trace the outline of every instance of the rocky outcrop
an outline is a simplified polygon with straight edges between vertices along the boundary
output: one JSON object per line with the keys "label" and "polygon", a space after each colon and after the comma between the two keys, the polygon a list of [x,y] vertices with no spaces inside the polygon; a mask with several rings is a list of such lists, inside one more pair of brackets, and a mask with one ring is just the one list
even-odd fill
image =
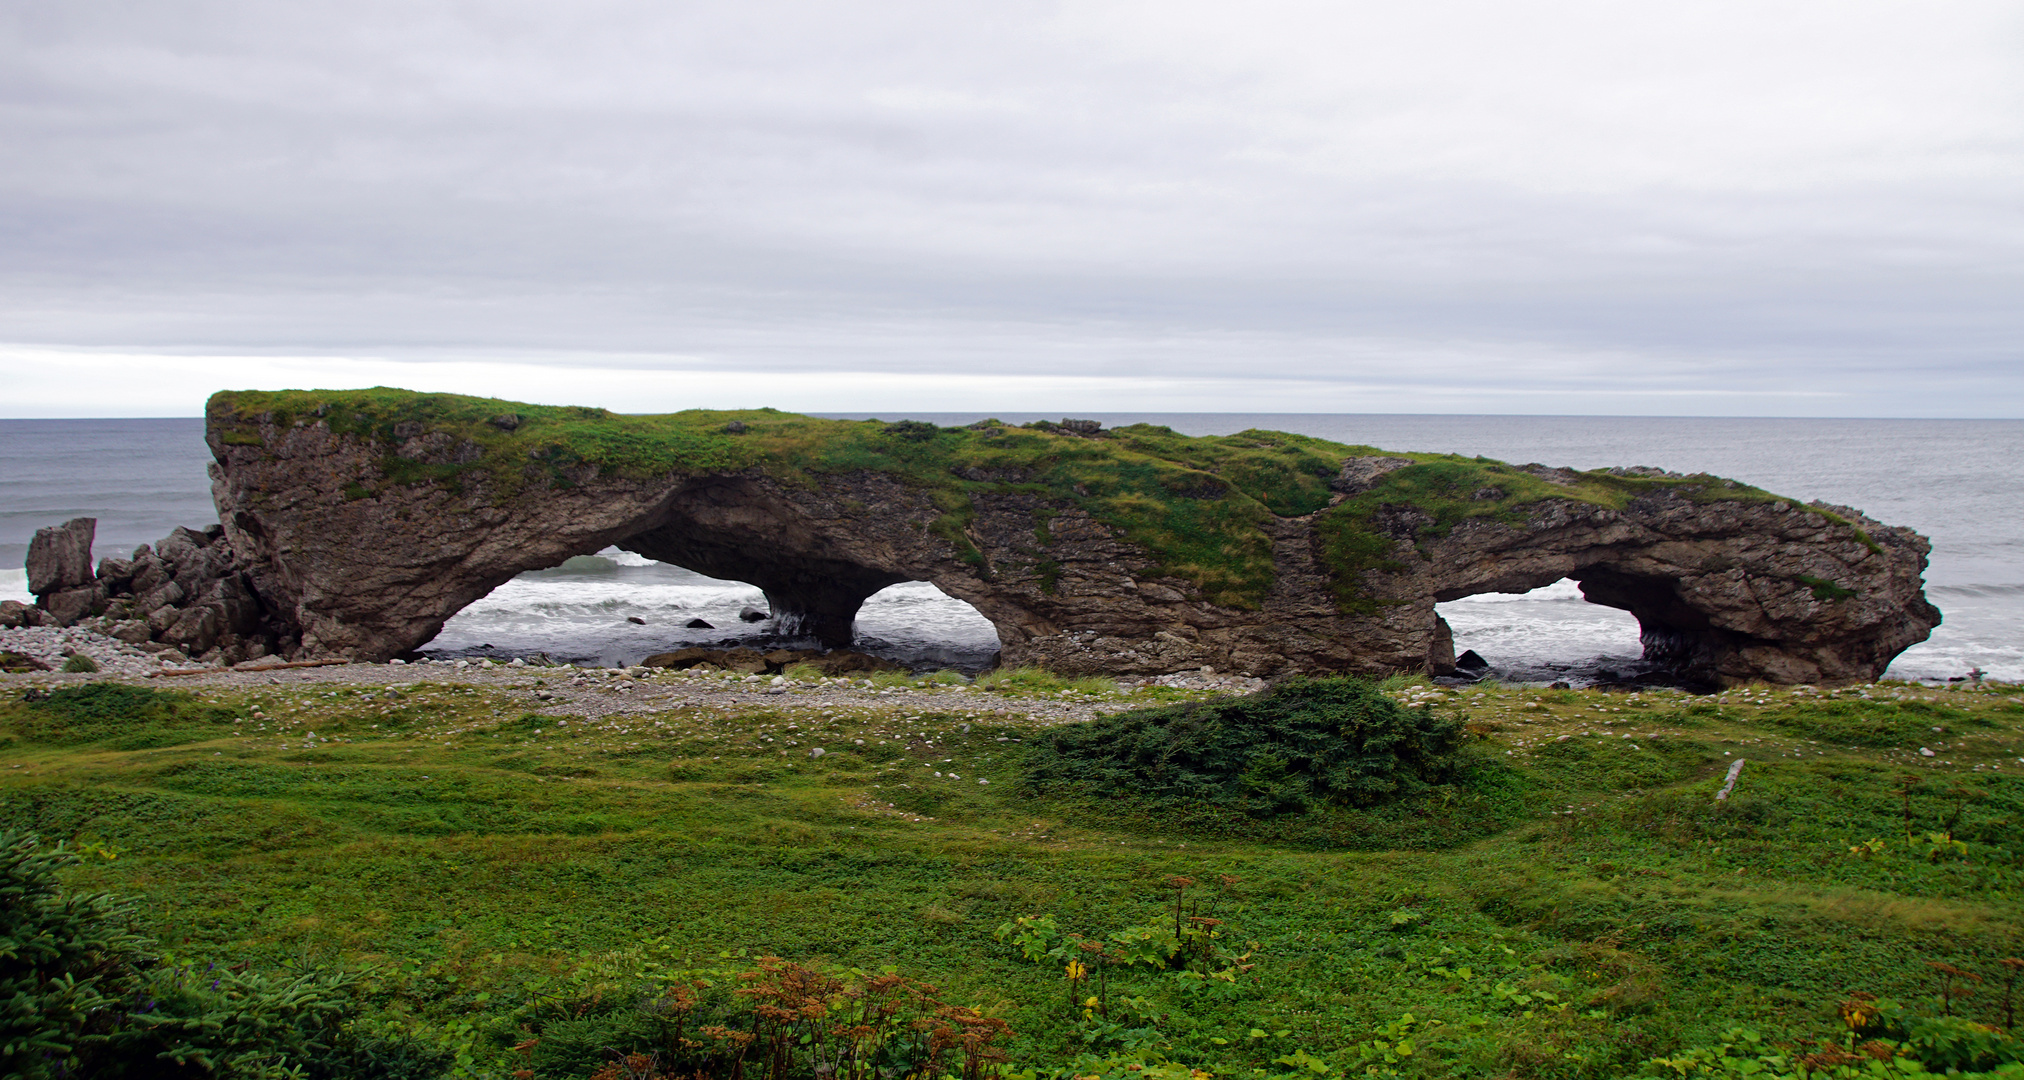
{"label": "rocky outcrop", "polygon": [[[1388,455],[1265,431],[1194,441],[1155,427],[1106,432],[1092,422],[1015,428],[988,422],[960,432],[919,423],[859,424],[764,412],[644,418],[383,390],[214,397],[208,430],[221,525],[101,565],[89,586],[64,584],[43,600],[88,588],[86,615],[229,661],[268,652],[380,660],[425,644],[452,614],[514,576],[611,546],[762,588],[777,630],[847,647],[860,603],[892,583],[928,580],[996,624],[1005,661],[1073,673],[1158,674],[1205,667],[1246,673],[1452,671],[1453,643],[1433,605],[1477,592],[1520,591],[1572,577],[1591,600],[1635,613],[1650,656],[1691,679],[1832,682],[1871,679],[1940,620],[1921,592],[1927,541],[1844,508],[1799,505],[1731,482],[1644,470],[1590,473],[1427,455]],[[71,567],[69,541],[52,538],[50,566]]]}
{"label": "rocky outcrop", "polygon": [[[43,574],[30,573],[30,589],[37,594],[40,620],[63,626],[83,624],[131,644],[176,651],[188,657],[237,661],[284,652],[294,644],[291,619],[263,604],[252,583],[248,563],[236,556],[221,526],[213,525],[202,531],[178,527],[154,547],[138,547],[128,559],[105,558],[92,570],[90,559],[96,520],[82,517],[55,529],[39,530],[34,543],[46,551]],[[31,566],[37,547],[31,546]]]}

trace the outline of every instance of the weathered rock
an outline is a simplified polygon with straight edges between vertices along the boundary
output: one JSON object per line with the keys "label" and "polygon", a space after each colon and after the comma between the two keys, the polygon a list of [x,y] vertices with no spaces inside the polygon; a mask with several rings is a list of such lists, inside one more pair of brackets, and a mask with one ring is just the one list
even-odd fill
{"label": "weathered rock", "polygon": [[107,631],[109,635],[119,640],[134,644],[152,640],[152,631],[148,624],[141,620],[127,620],[114,623]]}
{"label": "weathered rock", "polygon": [[96,522],[95,518],[75,518],[62,525],[40,528],[32,537],[26,557],[26,575],[29,592],[39,596],[88,585],[93,581],[91,558]]}
{"label": "weathered rock", "polygon": [[741,609],[738,616],[741,621],[749,623],[764,622],[772,616],[767,612],[748,606]]}
{"label": "weathered rock", "polygon": [[681,670],[704,663],[714,663],[714,657],[720,655],[719,651],[702,648],[688,648],[664,653],[649,655],[640,662],[641,667]]}
{"label": "weathered rock", "polygon": [[700,618],[693,618],[684,624],[685,628],[698,629],[715,629],[714,625]]}
{"label": "weathered rock", "polygon": [[41,610],[14,600],[0,601],[0,628],[9,629],[43,625],[44,615]]}
{"label": "weathered rock", "polygon": [[181,584],[173,580],[168,580],[144,594],[134,596],[134,610],[150,614],[165,608],[181,604],[189,595]]}
{"label": "weathered rock", "polygon": [[98,582],[112,592],[116,592],[130,585],[135,570],[133,561],[108,557],[100,559],[95,575]]}
{"label": "weathered rock", "polygon": [[1466,650],[1455,659],[1454,665],[1458,670],[1472,674],[1480,673],[1488,670],[1489,666],[1488,662],[1473,650]]}
{"label": "weathered rock", "polygon": [[[616,419],[610,441],[575,441],[588,411],[365,390],[324,394],[223,394],[213,399],[207,432],[222,528],[178,531],[132,560],[131,610],[172,582],[183,596],[146,615],[153,645],[173,640],[188,652],[386,659],[427,642],[453,613],[516,575],[613,546],[764,590],[775,630],[847,647],[860,603],[896,582],[929,581],[996,624],[1005,664],[1041,664],[1067,673],[1156,674],[1203,667],[1265,675],[1329,671],[1371,675],[1451,669],[1456,659],[1433,605],[1478,592],[1522,590],[1572,577],[1589,599],[1636,613],[1649,657],[1713,682],[1868,680],[1939,621],[1920,589],[1927,542],[1844,509],[1800,506],[1718,478],[1590,472],[1420,455],[1387,455],[1266,432],[1192,441],[1157,428],[1074,434],[1059,425],[891,428],[761,413]],[[849,468],[774,465],[823,438],[849,444]],[[698,663],[766,671],[768,658],[729,651]],[[963,456],[938,472],[926,461],[955,447]],[[521,421],[509,429],[488,421],[508,407]],[[1215,463],[1234,453],[1252,456],[1223,473]],[[1073,474],[1051,472],[1066,454],[1078,463]],[[1186,547],[1203,528],[1214,542]]]}
{"label": "weathered rock", "polygon": [[0,673],[11,674],[30,674],[52,670],[51,666],[34,657],[10,651],[0,651]]}
{"label": "weathered rock", "polygon": [[1345,460],[1337,477],[1330,485],[1331,489],[1340,495],[1355,495],[1372,489],[1385,474],[1415,464],[1411,459],[1396,457],[1370,456],[1366,457],[1353,457]]}
{"label": "weathered rock", "polygon": [[92,613],[92,608],[103,600],[100,593],[93,587],[80,587],[51,592],[39,597],[39,602],[45,613],[49,622],[59,626],[71,626]]}

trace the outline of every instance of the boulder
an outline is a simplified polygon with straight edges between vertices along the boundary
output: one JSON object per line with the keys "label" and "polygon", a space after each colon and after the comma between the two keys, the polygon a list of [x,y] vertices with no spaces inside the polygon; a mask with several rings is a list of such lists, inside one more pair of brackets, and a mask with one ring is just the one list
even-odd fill
{"label": "boulder", "polygon": [[206,604],[185,609],[176,621],[159,638],[182,649],[186,654],[197,656],[208,652],[217,643],[225,624],[219,607],[214,604]]}
{"label": "boulder", "polygon": [[59,626],[72,626],[92,613],[93,607],[103,599],[96,589],[91,587],[81,587],[52,592],[40,597],[40,602],[49,622]]}
{"label": "boulder", "polygon": [[51,666],[33,657],[9,651],[0,651],[0,673],[11,674],[29,674],[50,671]]}
{"label": "boulder", "polygon": [[712,662],[711,658],[716,654],[716,650],[701,648],[686,648],[669,652],[650,655],[640,661],[640,666],[655,668],[679,670],[689,668],[701,663]]}
{"label": "boulder", "polygon": [[29,591],[39,596],[87,585],[93,581],[91,551],[95,535],[96,518],[75,518],[62,525],[38,529],[31,539],[26,558],[26,567]]}
{"label": "boulder", "polygon": [[14,600],[0,601],[0,628],[10,629],[43,625],[44,613],[40,609]]}
{"label": "boulder", "polygon": [[144,620],[151,629],[151,633],[159,638],[178,622],[183,614],[182,610],[174,606],[164,605],[149,613]]}
{"label": "boulder", "polygon": [[127,588],[137,596],[147,595],[172,580],[170,571],[150,549],[142,548],[133,561],[133,573]]}
{"label": "boulder", "polygon": [[134,572],[134,561],[107,557],[100,560],[95,575],[99,583],[105,585],[109,591],[116,592],[130,585]]}
{"label": "boulder", "polygon": [[771,618],[770,613],[748,606],[741,609],[738,616],[740,620],[749,623],[763,622]]}
{"label": "boulder", "polygon": [[1488,671],[1489,663],[1473,650],[1466,650],[1454,660],[1454,665],[1457,669],[1474,674]]}
{"label": "boulder", "polygon": [[187,590],[178,582],[166,579],[162,584],[144,594],[136,595],[133,600],[133,606],[135,610],[144,614],[151,614],[162,609],[180,605],[188,596]]}
{"label": "boulder", "polygon": [[693,618],[684,624],[685,628],[698,629],[715,629],[714,625],[700,618]]}

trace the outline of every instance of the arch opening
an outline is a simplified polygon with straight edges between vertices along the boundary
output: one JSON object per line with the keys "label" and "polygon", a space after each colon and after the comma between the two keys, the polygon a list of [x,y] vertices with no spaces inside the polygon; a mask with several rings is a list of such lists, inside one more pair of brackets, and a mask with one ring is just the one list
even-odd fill
{"label": "arch opening", "polygon": [[1436,643],[1428,666],[1436,675],[1465,679],[1491,678],[1520,683],[1567,683],[1574,686],[1619,685],[1699,685],[1693,668],[1709,636],[1717,634],[1702,615],[1680,603],[1669,580],[1649,579],[1601,566],[1582,568],[1546,583],[1506,582],[1503,588],[1441,594],[1436,605]]}
{"label": "arch opening", "polygon": [[654,654],[688,648],[848,648],[919,670],[948,668],[974,674],[994,664],[999,643],[994,625],[967,602],[950,597],[928,582],[903,582],[884,587],[853,606],[843,625],[848,628],[841,645],[820,636],[806,608],[781,604],[778,595],[750,582],[717,577],[612,546],[590,555],[576,555],[553,567],[522,572],[455,613],[418,654],[431,659],[497,659],[544,656],[556,662],[585,666],[628,666]]}

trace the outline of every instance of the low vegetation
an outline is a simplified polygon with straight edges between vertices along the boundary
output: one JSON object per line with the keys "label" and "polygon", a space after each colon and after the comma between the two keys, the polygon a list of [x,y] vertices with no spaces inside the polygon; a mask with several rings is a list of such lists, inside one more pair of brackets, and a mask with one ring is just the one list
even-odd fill
{"label": "low vegetation", "polygon": [[[1239,701],[1168,689],[918,680],[784,680],[777,696],[702,694],[724,675],[600,674],[586,691],[609,711],[541,700],[566,674],[504,671],[378,686],[303,681],[177,690],[17,677],[0,700],[0,997],[7,1069],[21,1074],[182,1076],[665,1077],[1592,1077],[2024,1075],[2016,1025],[2024,928],[2024,693],[2013,687],[1734,690],[1717,696],[1308,682]],[[1343,750],[1297,751],[1324,728],[1346,735]],[[1736,758],[1748,759],[1730,798],[1713,798]],[[1284,763],[1264,785],[1245,780],[1267,756]],[[1065,724],[1070,708],[1116,714]]]}
{"label": "low vegetation", "polygon": [[[344,391],[220,392],[209,401],[208,421],[222,446],[262,446],[264,426],[322,425],[337,434],[372,440],[380,449],[382,479],[351,484],[347,498],[370,499],[389,486],[431,484],[505,500],[532,488],[573,486],[595,475],[651,480],[708,471],[756,469],[785,484],[812,486],[829,474],[888,473],[927,493],[942,513],[933,528],[963,560],[985,560],[965,534],[981,495],[1036,496],[1034,567],[1048,581],[1051,520],[1071,509],[1112,525],[1151,555],[1160,572],[1192,583],[1213,603],[1247,609],[1261,604],[1274,579],[1269,518],[1319,513],[1325,553],[1346,611],[1375,610],[1358,585],[1362,572],[1386,565],[1394,544],[1377,519],[1381,506],[1417,510],[1422,536],[1440,536],[1468,517],[1523,522],[1531,506],[1549,498],[1618,509],[1641,495],[1672,490],[1700,500],[1774,501],[1775,495],[1719,478],[1553,470],[1450,455],[1388,452],[1282,432],[1251,430],[1227,436],[1192,437],[1146,423],[1090,434],[1047,422],[1017,427],[993,421],[952,429],[917,421],[831,421],[772,410],[698,410],[662,415],[629,415],[593,408],[536,405],[466,396],[379,388]],[[1332,508],[1331,487],[1346,458],[1381,454],[1408,462]]]}
{"label": "low vegetation", "polygon": [[1221,701],[1196,702],[1125,712],[1090,724],[1057,728],[1040,741],[1025,768],[1024,780],[1034,792],[1094,796],[1166,809],[1181,807],[1238,811],[1256,818],[1309,813],[1339,806],[1369,806],[1423,793],[1457,773],[1462,724],[1456,718],[1435,716],[1430,705],[1411,710],[1367,683],[1346,679],[1292,679],[1265,693]]}

